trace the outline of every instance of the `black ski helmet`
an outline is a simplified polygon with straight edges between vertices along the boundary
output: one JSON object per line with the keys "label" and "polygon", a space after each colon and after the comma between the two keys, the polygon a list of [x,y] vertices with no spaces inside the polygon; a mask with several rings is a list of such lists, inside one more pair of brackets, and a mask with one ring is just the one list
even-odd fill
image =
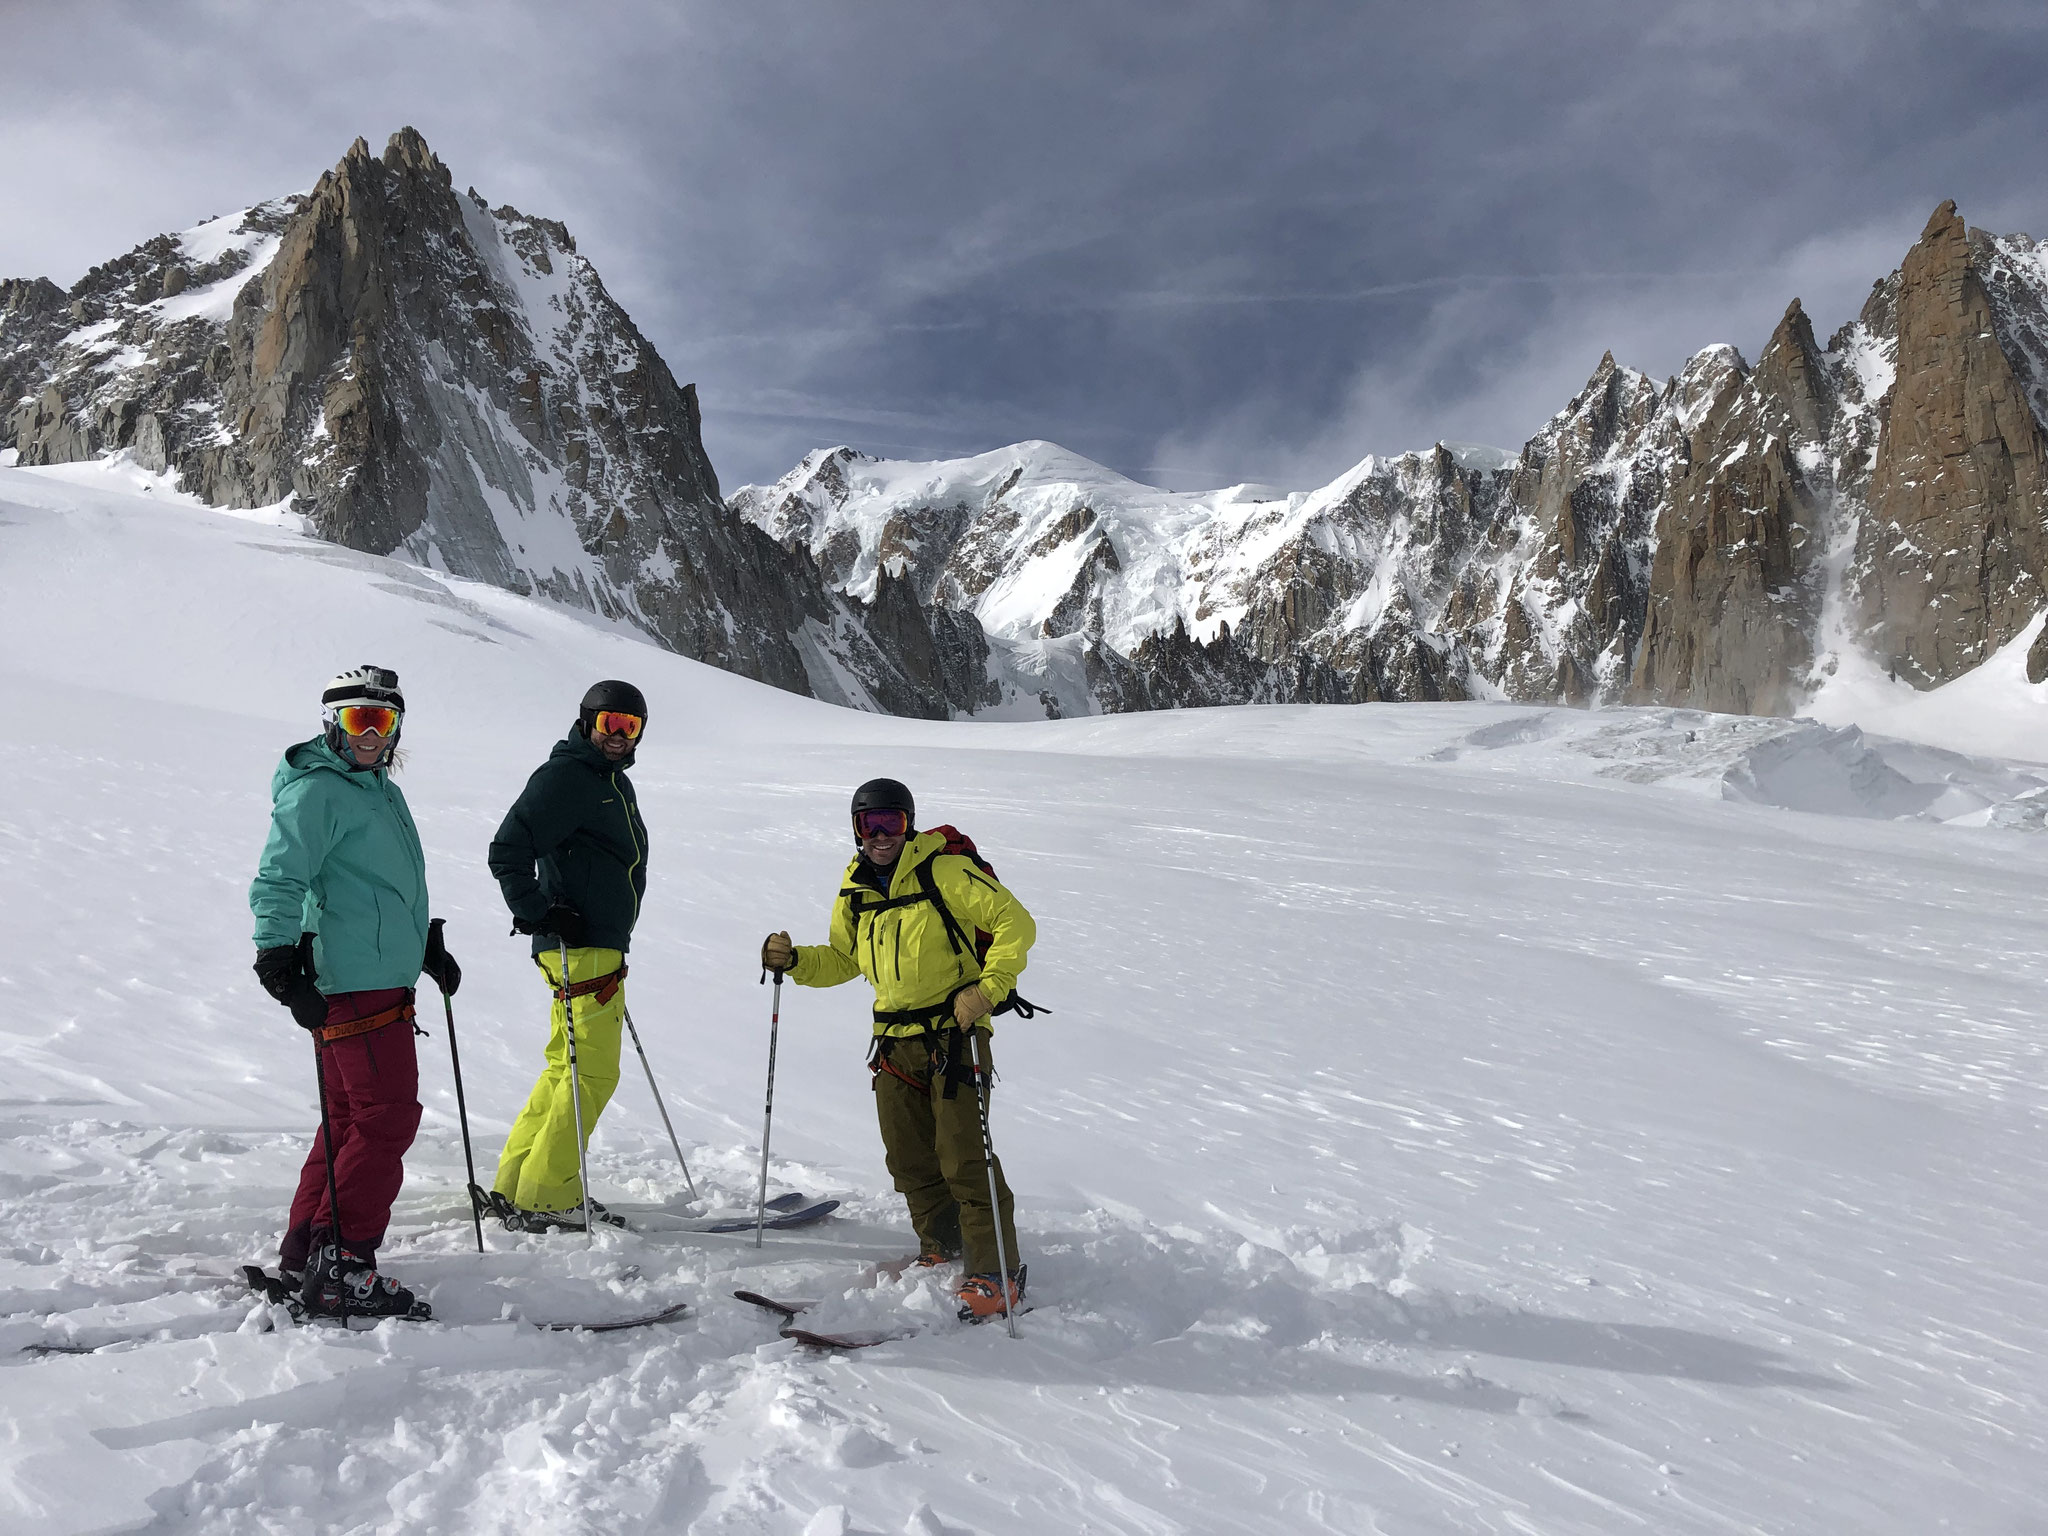
{"label": "black ski helmet", "polygon": [[646,702],[640,690],[632,684],[619,680],[603,680],[591,686],[583,697],[579,709],[579,725],[582,736],[588,738],[597,713],[608,710],[639,715],[644,721],[647,716]]}
{"label": "black ski helmet", "polygon": [[853,794],[850,815],[856,822],[859,815],[864,810],[890,808],[904,810],[910,830],[914,830],[916,813],[914,798],[908,787],[896,780],[887,778],[875,778],[860,785]]}
{"label": "black ski helmet", "polygon": [[391,761],[401,733],[405,701],[399,689],[398,674],[392,669],[367,664],[346,670],[329,681],[321,698],[325,743],[354,771],[368,771],[354,759],[338,720],[338,710],[350,704],[380,705],[399,711],[400,720],[388,740],[384,752],[371,768],[387,766]]}

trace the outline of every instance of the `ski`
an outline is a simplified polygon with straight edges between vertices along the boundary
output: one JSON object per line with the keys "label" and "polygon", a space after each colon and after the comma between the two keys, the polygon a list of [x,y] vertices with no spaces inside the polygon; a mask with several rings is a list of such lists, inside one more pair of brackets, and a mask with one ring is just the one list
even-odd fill
{"label": "ski", "polygon": [[837,1350],[856,1350],[916,1336],[924,1330],[914,1327],[826,1332],[788,1325],[804,1312],[817,1305],[815,1300],[774,1298],[747,1290],[737,1290],[732,1293],[736,1298],[783,1318],[785,1325],[778,1330],[782,1337],[813,1348]]}
{"label": "ski", "polygon": [[[691,1314],[688,1302],[676,1302],[647,1313],[614,1319],[524,1320],[542,1331],[612,1332],[675,1321]],[[296,1323],[314,1322],[339,1325],[344,1319],[308,1315],[291,1287],[280,1277],[269,1273],[258,1266],[242,1266],[241,1276],[251,1289],[269,1301],[287,1307]],[[66,1348],[60,1352],[87,1352]],[[400,1319],[426,1321],[431,1317],[422,1319]],[[361,1321],[381,1321],[366,1318]]]}
{"label": "ski", "polygon": [[597,1321],[543,1321],[535,1323],[537,1327],[549,1331],[584,1331],[596,1333],[618,1331],[678,1320],[690,1314],[690,1306],[686,1303],[678,1302],[650,1313],[621,1319]]}
{"label": "ski", "polygon": [[[650,1234],[672,1233],[719,1234],[750,1232],[757,1226],[756,1214],[749,1212],[699,1218],[678,1218],[672,1222],[650,1223],[646,1217],[636,1216],[634,1230]],[[773,1230],[786,1230],[810,1225],[822,1220],[839,1208],[841,1202],[835,1199],[806,1202],[807,1197],[797,1194],[780,1197],[770,1204],[770,1212],[760,1225]]]}
{"label": "ski", "polygon": [[839,1333],[827,1333],[795,1327],[785,1327],[779,1330],[781,1337],[815,1349],[847,1351],[863,1349],[915,1337],[924,1330],[914,1328],[900,1329],[856,1330]]}

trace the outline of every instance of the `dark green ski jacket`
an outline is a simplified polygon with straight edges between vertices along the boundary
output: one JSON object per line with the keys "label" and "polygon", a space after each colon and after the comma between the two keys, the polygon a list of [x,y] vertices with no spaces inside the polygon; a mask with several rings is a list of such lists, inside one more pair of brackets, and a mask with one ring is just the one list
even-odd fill
{"label": "dark green ski jacket", "polygon": [[[616,766],[573,728],[532,776],[498,828],[487,859],[514,917],[538,926],[551,905],[564,902],[586,918],[589,946],[627,950],[646,885],[647,834],[626,769],[632,755]],[[534,954],[555,947],[552,936],[535,933]]]}

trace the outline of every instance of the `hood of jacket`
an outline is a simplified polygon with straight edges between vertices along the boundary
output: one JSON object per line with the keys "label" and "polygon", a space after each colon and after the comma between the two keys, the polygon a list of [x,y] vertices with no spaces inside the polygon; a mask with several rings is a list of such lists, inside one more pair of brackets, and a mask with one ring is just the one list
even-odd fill
{"label": "hood of jacket", "polygon": [[347,763],[320,735],[286,749],[274,773],[271,786],[273,797],[294,781],[317,773],[331,773],[359,787],[366,788],[382,784],[389,771],[383,767],[368,769]]}
{"label": "hood of jacket", "polygon": [[571,726],[565,737],[555,745],[550,754],[551,760],[569,758],[582,762],[594,770],[605,774],[630,769],[636,760],[637,743],[630,744],[627,751],[619,761],[613,762],[583,734],[579,723]]}

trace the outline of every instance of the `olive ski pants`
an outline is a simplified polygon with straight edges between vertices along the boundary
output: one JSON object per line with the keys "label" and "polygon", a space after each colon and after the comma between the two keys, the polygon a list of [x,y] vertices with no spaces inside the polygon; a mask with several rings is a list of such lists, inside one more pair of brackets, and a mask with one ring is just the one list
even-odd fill
{"label": "olive ski pants", "polygon": [[[493,1182],[493,1188],[523,1210],[562,1211],[582,1204],[575,1104],[572,1100],[563,1002],[557,994],[551,1006],[551,1030],[544,1069],[512,1127]],[[573,998],[582,1121],[585,1145],[618,1085],[625,1000],[622,981],[607,1003],[593,994]],[[617,949],[587,947],[568,950],[570,983],[593,980],[617,970],[624,959]],[[551,987],[559,992],[561,967],[559,951],[544,951],[537,959]]]}
{"label": "olive ski pants", "polygon": [[[984,1157],[979,1099],[971,1079],[952,1084],[953,1097],[946,1097],[947,1079],[933,1079],[931,1052],[925,1037],[892,1037],[884,1065],[872,1079],[879,1125],[895,1189],[904,1196],[922,1250],[947,1252],[962,1246],[968,1274],[993,1274],[999,1271],[995,1221],[1001,1220],[1004,1249],[1012,1270],[1021,1263],[1013,1219],[1013,1200],[998,1158],[994,1172],[1000,1216],[990,1210],[988,1167]],[[972,1063],[973,1046],[966,1031],[944,1037]],[[988,1031],[976,1030],[985,1059],[993,1066]]]}

